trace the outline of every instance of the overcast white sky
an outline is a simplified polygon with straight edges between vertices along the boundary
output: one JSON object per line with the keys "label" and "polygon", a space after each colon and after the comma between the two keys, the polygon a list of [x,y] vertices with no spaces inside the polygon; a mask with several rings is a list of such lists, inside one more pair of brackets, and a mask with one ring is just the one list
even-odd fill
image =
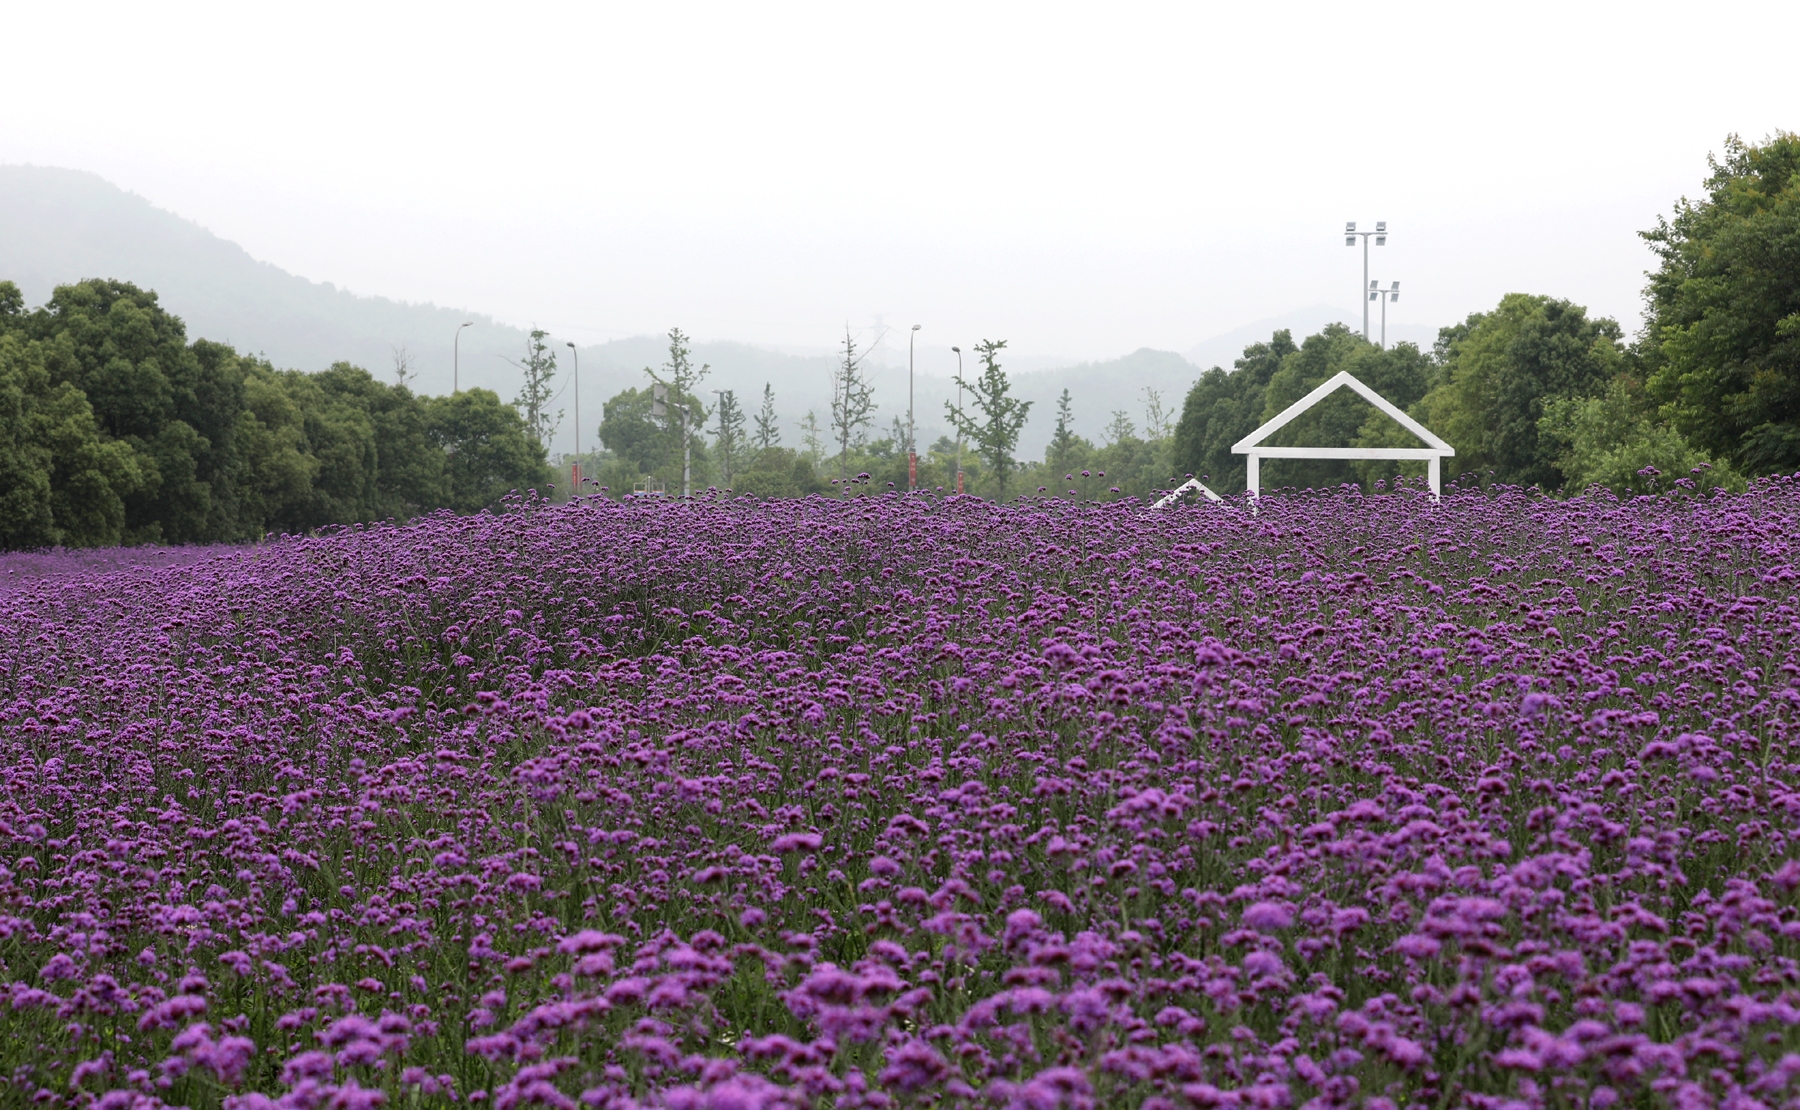
{"label": "overcast white sky", "polygon": [[295,272],[362,292],[466,307],[592,341],[682,326],[698,337],[827,348],[846,322],[923,323],[937,345],[1003,336],[1021,353],[1106,358],[1146,345],[1179,350],[1234,327],[1322,301],[1356,311],[1361,258],[1340,237],[1344,220],[1391,222],[1390,246],[1376,251],[1372,276],[1407,290],[1391,319],[1436,327],[1518,290],[1571,297],[1636,329],[1646,252],[1634,234],[1698,184],[1725,135],[1800,128],[1800,4],[1061,4],[301,3],[135,3],[11,6],[0,85],[0,160],[89,168]]}

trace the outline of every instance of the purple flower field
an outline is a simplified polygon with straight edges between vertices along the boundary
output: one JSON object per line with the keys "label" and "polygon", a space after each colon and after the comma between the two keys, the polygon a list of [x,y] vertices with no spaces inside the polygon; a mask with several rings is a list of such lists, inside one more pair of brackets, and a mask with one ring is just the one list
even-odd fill
{"label": "purple flower field", "polygon": [[1800,610],[1800,479],[1759,483],[1743,496],[1548,499],[1525,493],[1267,497],[1259,511],[885,497],[644,505],[597,500],[208,552],[193,562],[62,573],[39,564],[0,594],[0,1104],[104,1107],[811,1107],[1800,1106]]}

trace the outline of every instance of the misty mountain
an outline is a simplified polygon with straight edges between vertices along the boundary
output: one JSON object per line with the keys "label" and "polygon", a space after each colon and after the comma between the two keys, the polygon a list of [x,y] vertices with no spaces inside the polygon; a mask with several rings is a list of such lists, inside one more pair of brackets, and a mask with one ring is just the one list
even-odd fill
{"label": "misty mountain", "polygon": [[[390,379],[398,350],[407,353],[418,392],[448,393],[455,373],[463,387],[487,387],[510,400],[518,391],[519,373],[509,362],[523,357],[526,330],[465,310],[362,295],[295,275],[253,257],[241,247],[90,172],[49,167],[0,165],[0,278],[17,281],[31,306],[45,302],[56,285],[93,277],[125,280],[156,291],[163,306],[184,320],[190,339],[206,337],[267,358],[279,367],[316,371],[343,360]],[[1227,333],[1180,353],[1142,349],[1114,360],[1087,362],[1003,353],[1017,395],[1034,403],[1020,446],[1022,455],[1039,456],[1052,431],[1056,396],[1066,387],[1071,392],[1076,432],[1098,442],[1116,410],[1124,410],[1142,434],[1148,387],[1173,414],[1203,367],[1231,364],[1245,346],[1287,326],[1299,338],[1350,314],[1318,305]],[[799,420],[810,409],[827,426],[834,358],[829,348],[784,351],[728,341],[694,342],[693,360],[712,366],[702,390],[732,389],[747,411],[758,407],[764,382],[772,383],[787,445],[799,445]],[[580,346],[582,447],[595,448],[603,401],[625,388],[646,384],[643,367],[663,364],[668,340],[659,334]],[[944,404],[955,399],[954,354],[945,346],[920,346],[914,388],[917,436],[927,446],[949,430]],[[890,332],[869,357],[879,408],[872,437],[881,437],[907,410],[907,368],[903,332]],[[566,413],[552,451],[574,448],[574,384],[565,371],[556,407]],[[1436,331],[1390,323],[1389,338],[1429,343]],[[562,340],[551,337],[564,371],[571,365]],[[963,370],[972,378],[979,370],[970,356]]]}

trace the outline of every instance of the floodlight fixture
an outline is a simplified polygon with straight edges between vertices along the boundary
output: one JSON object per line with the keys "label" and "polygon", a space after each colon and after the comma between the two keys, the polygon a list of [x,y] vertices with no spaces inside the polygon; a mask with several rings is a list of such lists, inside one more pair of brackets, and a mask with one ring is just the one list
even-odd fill
{"label": "floodlight fixture", "polygon": [[1381,311],[1380,347],[1385,350],[1385,327],[1386,305],[1391,302],[1397,302],[1399,293],[1399,281],[1393,281],[1387,289],[1380,289],[1378,281],[1370,281],[1368,297],[1371,301],[1379,300],[1382,306]]}
{"label": "floodlight fixture", "polygon": [[[1385,246],[1387,235],[1387,221],[1378,221],[1375,230],[1358,232],[1354,221],[1346,221],[1345,236],[1346,245],[1354,246],[1357,239],[1361,237],[1364,248],[1364,268],[1363,279],[1365,285],[1370,285],[1368,272],[1369,252],[1369,239],[1374,238],[1376,246]],[[1370,323],[1366,300],[1364,307],[1363,336],[1366,342],[1370,341]]]}

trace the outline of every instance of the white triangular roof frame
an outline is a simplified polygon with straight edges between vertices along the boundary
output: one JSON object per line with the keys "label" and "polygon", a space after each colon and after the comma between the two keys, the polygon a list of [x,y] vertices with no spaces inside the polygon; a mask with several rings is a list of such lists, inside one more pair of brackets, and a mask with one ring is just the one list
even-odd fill
{"label": "white triangular roof frame", "polygon": [[[1254,496],[1259,495],[1261,458],[1429,460],[1429,483],[1434,497],[1441,492],[1441,458],[1456,455],[1453,447],[1348,372],[1340,371],[1232,446],[1231,452],[1247,456],[1247,489]],[[1350,388],[1428,445],[1421,448],[1385,448],[1351,447],[1336,448],[1263,446],[1266,439],[1330,394],[1344,387]]]}
{"label": "white triangular roof frame", "polygon": [[1196,478],[1190,478],[1154,503],[1151,507],[1159,509],[1174,503],[1187,491],[1198,491],[1204,498],[1213,503],[1223,502],[1224,498]]}

